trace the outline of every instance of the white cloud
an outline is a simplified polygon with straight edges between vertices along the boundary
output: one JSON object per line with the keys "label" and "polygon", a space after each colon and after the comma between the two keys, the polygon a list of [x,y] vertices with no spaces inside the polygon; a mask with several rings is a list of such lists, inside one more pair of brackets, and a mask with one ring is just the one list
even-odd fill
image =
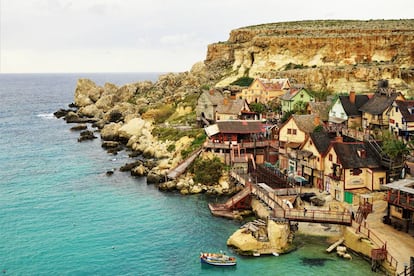
{"label": "white cloud", "polygon": [[207,45],[214,42],[227,40],[232,29],[250,25],[274,22],[311,19],[388,19],[410,18],[414,9],[414,0],[371,0],[365,1],[355,0],[327,2],[321,0],[307,1],[292,0],[288,1],[274,0],[210,0],[198,1],[176,0],[55,0],[7,0],[0,3],[0,72],[17,72],[118,71],[182,71],[189,70],[192,64],[205,58]]}

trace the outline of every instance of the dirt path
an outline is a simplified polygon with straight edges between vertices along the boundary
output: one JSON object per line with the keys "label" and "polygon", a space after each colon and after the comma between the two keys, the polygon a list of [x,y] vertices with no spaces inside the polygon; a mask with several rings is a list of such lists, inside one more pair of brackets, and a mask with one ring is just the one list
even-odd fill
{"label": "dirt path", "polygon": [[414,237],[404,232],[396,230],[392,226],[384,224],[382,221],[382,217],[386,214],[387,202],[382,200],[375,200],[373,207],[373,213],[369,214],[366,221],[367,221],[369,229],[373,231],[381,240],[387,243],[387,248],[390,254],[398,261],[397,272],[402,272],[404,269],[404,264],[410,265],[410,256],[414,256]]}

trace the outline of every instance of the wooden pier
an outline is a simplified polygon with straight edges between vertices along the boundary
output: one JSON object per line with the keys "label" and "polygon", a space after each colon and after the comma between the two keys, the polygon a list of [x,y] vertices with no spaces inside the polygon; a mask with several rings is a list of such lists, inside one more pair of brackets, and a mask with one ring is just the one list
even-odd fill
{"label": "wooden pier", "polygon": [[269,207],[271,211],[271,216],[275,218],[281,218],[293,221],[319,223],[328,223],[352,226],[352,214],[348,211],[335,211],[311,210],[292,208],[291,204],[287,203],[286,197],[293,194],[297,194],[296,189],[291,188],[279,189],[274,189],[263,183],[253,183],[249,180],[248,175],[244,175],[240,174],[235,171],[231,171],[231,176],[242,185],[245,187],[243,190],[223,204],[209,204],[209,208],[214,215],[228,217],[232,217],[231,215],[236,208],[240,200],[251,194],[255,196]]}

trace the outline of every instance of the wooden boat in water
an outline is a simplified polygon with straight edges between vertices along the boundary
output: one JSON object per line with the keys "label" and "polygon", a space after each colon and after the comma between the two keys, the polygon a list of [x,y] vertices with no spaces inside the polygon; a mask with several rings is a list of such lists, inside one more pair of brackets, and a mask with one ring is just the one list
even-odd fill
{"label": "wooden boat in water", "polygon": [[235,266],[237,263],[236,258],[234,257],[229,256],[223,253],[202,253],[204,252],[200,253],[200,259],[201,263],[203,263],[216,266]]}

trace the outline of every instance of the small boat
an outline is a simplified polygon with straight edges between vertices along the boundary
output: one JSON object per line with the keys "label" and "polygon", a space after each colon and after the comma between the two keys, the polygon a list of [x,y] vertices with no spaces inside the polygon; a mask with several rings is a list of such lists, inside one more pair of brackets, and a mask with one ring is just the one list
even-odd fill
{"label": "small boat", "polygon": [[237,263],[236,258],[234,257],[229,256],[221,252],[219,253],[202,253],[204,252],[200,253],[200,259],[201,263],[203,263],[216,266],[235,266]]}

